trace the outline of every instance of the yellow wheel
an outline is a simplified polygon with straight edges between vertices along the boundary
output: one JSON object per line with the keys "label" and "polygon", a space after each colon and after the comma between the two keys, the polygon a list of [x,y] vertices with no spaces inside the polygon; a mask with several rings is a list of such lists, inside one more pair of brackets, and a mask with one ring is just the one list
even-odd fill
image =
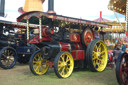
{"label": "yellow wheel", "polygon": [[105,44],[102,40],[95,40],[90,43],[91,44],[89,48],[86,49],[90,50],[88,52],[88,56],[85,56],[89,58],[87,58],[88,60],[88,68],[92,71],[96,72],[96,71],[100,72],[104,70],[105,69],[107,64],[108,56],[107,48]]}
{"label": "yellow wheel", "polygon": [[58,53],[56,57],[55,56],[54,65],[54,70],[57,76],[57,77],[62,78],[66,78],[70,76],[72,74],[74,66],[74,61],[72,55],[68,52],[65,51]]}
{"label": "yellow wheel", "polygon": [[48,64],[48,60],[45,60],[43,55],[42,57],[42,52],[41,54],[40,50],[37,51],[31,56],[29,64],[30,69],[33,74],[37,75],[41,75],[45,74],[48,70],[49,66]]}

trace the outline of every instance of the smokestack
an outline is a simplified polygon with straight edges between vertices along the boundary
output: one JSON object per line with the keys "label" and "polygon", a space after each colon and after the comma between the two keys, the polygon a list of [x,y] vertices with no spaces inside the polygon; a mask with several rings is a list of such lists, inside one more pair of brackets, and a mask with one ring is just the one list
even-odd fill
{"label": "smokestack", "polygon": [[56,14],[54,10],[54,0],[48,0],[48,13],[55,14]]}
{"label": "smokestack", "polygon": [[0,16],[4,17],[4,12],[5,4],[5,0],[0,0]]}

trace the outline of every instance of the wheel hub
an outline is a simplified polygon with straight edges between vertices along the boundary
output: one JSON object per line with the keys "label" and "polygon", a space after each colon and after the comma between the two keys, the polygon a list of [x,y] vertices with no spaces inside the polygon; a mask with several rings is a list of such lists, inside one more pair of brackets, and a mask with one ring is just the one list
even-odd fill
{"label": "wheel hub", "polygon": [[10,58],[10,56],[7,56],[8,61]]}
{"label": "wheel hub", "polygon": [[67,66],[67,64],[68,63],[64,62],[60,65],[63,67]]}

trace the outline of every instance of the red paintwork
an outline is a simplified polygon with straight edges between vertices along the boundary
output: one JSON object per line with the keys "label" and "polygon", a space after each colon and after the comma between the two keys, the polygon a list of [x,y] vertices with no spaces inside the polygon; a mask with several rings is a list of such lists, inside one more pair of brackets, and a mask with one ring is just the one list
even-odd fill
{"label": "red paintwork", "polygon": [[51,36],[49,35],[54,33],[54,30],[52,29],[51,28],[48,34],[48,29],[50,28],[44,27],[42,30],[42,36]]}
{"label": "red paintwork", "polygon": [[[43,41],[51,41],[52,39],[50,36],[50,34],[47,34],[47,30],[48,28],[44,26],[42,28],[42,39],[39,39],[39,35],[35,36],[33,39],[28,41],[28,43],[39,43]],[[51,28],[51,35],[53,33]],[[37,29],[39,29],[38,27]]]}
{"label": "red paintwork", "polygon": [[80,50],[80,44],[74,44],[75,46],[75,50]]}
{"label": "red paintwork", "polygon": [[71,51],[71,53],[73,57],[74,60],[84,60],[85,53],[84,50],[75,50]]}
{"label": "red paintwork", "polygon": [[71,35],[70,33],[70,41],[73,42],[80,42],[80,35],[76,33],[72,33]]}
{"label": "red paintwork", "polygon": [[71,48],[70,44],[59,42],[58,42],[60,45],[60,50],[63,51],[70,51],[71,49],[69,48]]}
{"label": "red paintwork", "polygon": [[33,38],[33,39],[28,41],[28,43],[39,43],[43,41],[52,41],[52,38],[50,37],[42,37],[41,41],[39,38],[39,35],[38,35]]}
{"label": "red paintwork", "polygon": [[87,38],[91,36],[91,33],[88,32],[85,37],[86,37],[87,44],[88,43],[92,42],[91,41],[91,38]]}
{"label": "red paintwork", "polygon": [[49,65],[50,68],[51,66],[51,69],[54,65],[54,61],[50,61],[45,63],[43,62],[42,61],[42,65]]}
{"label": "red paintwork", "polygon": [[88,46],[88,45],[91,41],[95,39],[94,31],[90,28],[86,28],[84,31],[84,35],[83,36],[85,45]]}

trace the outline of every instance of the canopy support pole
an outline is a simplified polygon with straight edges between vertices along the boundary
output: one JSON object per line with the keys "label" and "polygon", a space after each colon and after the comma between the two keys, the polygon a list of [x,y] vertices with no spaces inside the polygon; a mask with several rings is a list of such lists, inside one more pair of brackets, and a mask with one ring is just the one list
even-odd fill
{"label": "canopy support pole", "polygon": [[29,20],[27,20],[27,40],[29,40]]}
{"label": "canopy support pole", "polygon": [[39,39],[42,40],[42,21],[40,17],[39,19],[39,26],[40,24],[39,31]]}

